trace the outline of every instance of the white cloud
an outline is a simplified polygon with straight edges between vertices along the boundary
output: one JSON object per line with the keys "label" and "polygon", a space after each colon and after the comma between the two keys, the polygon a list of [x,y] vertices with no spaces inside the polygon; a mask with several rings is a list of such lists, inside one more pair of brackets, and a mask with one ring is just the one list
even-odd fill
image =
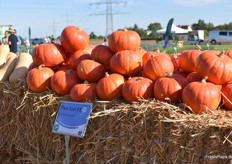
{"label": "white cloud", "polygon": [[200,6],[209,5],[217,3],[221,3],[227,0],[172,0],[173,2],[179,5],[186,6]]}

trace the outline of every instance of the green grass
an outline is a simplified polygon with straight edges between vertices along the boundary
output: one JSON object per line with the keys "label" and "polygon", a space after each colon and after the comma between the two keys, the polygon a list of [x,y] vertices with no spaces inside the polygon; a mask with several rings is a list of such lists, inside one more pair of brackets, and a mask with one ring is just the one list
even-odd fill
{"label": "green grass", "polygon": [[[144,45],[140,46],[142,47],[147,51],[155,51],[157,47],[158,48],[159,48],[162,53],[162,51],[166,51],[166,53],[170,54],[175,53],[175,49],[174,47],[176,47],[176,49],[176,51],[177,53],[182,51],[183,50],[191,50],[195,49],[195,46],[197,45],[183,45],[183,47],[177,47],[176,46],[176,45],[175,44],[171,45],[165,49],[162,46],[164,45],[160,44],[155,44],[151,45]],[[201,44],[200,47],[201,45],[201,50],[215,50],[220,51],[225,50],[232,49],[232,44],[213,45],[209,44],[209,46]]]}

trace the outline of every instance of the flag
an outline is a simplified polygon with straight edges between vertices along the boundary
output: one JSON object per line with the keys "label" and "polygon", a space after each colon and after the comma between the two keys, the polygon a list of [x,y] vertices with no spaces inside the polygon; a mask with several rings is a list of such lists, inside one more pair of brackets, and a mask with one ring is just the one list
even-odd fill
{"label": "flag", "polygon": [[31,44],[31,28],[29,26],[29,38],[28,38]]}
{"label": "flag", "polygon": [[171,34],[171,30],[174,19],[175,18],[171,18],[168,23],[166,29],[166,31],[164,39],[165,44],[164,42],[164,47],[162,48],[166,48],[168,44],[169,39]]}

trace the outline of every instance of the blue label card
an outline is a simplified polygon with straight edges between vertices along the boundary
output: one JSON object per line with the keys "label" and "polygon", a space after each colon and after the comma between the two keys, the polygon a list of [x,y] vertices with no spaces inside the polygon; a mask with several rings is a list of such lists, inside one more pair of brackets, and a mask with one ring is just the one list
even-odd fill
{"label": "blue label card", "polygon": [[88,122],[88,119],[92,110],[92,103],[82,103],[76,102],[62,101],[58,112],[56,118],[55,122],[53,126],[52,132],[54,133],[58,133],[71,136],[79,137],[83,138],[84,137]]}

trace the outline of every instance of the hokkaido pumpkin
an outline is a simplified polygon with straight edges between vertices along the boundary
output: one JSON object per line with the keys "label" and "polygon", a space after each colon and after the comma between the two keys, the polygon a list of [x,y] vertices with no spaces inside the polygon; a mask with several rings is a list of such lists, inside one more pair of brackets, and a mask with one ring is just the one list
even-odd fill
{"label": "hokkaido pumpkin", "polygon": [[186,72],[196,72],[196,61],[198,57],[202,52],[203,51],[195,50],[186,50],[188,51],[184,51],[179,57],[179,65],[182,70]]}
{"label": "hokkaido pumpkin", "polygon": [[112,52],[111,49],[107,46],[103,45],[99,45],[95,47],[92,51],[91,55],[94,60],[102,64],[107,68],[105,69],[110,69],[110,62],[111,58],[114,54],[113,50]]}
{"label": "hokkaido pumpkin", "polygon": [[66,26],[68,27],[64,28],[62,32],[60,37],[61,45],[70,53],[74,53],[76,51],[80,50],[84,50],[87,46],[89,42],[89,37],[87,33],[81,28],[76,26]]}
{"label": "hokkaido pumpkin", "polygon": [[116,53],[117,52],[125,50],[131,50],[135,51],[139,50],[141,42],[141,39],[138,33],[134,31],[125,29],[123,30],[119,30],[112,33],[109,38],[108,41],[109,46],[112,51]]}
{"label": "hokkaido pumpkin", "polygon": [[203,52],[197,59],[196,64],[196,70],[198,74],[198,75],[202,77],[207,76],[208,78],[207,80],[214,83],[215,84],[221,85],[225,84],[231,80],[232,80],[232,59],[226,55],[225,56],[224,52],[218,53],[213,52],[215,51],[205,51],[207,52]]}
{"label": "hokkaido pumpkin", "polygon": [[134,51],[128,50],[122,50],[124,51],[119,51],[119,52],[113,55],[110,61],[110,67],[113,72],[119,73],[125,75],[134,75],[138,73],[142,70],[142,58],[141,58],[139,53]]}
{"label": "hokkaido pumpkin", "polygon": [[73,101],[79,102],[83,102],[93,99],[97,97],[96,86],[98,84],[94,83],[90,83],[87,81],[86,81],[82,84],[77,84],[73,86],[70,92],[70,96]]}
{"label": "hokkaido pumpkin", "polygon": [[7,57],[10,52],[9,45],[0,45],[0,66],[4,64],[5,62],[6,64]]}
{"label": "hokkaido pumpkin", "polygon": [[77,67],[77,74],[80,79],[84,81],[95,82],[96,82],[105,75],[105,67],[101,64],[97,62],[92,60],[86,59],[87,60],[82,60]]}
{"label": "hokkaido pumpkin", "polygon": [[191,72],[191,74],[190,72],[186,78],[189,83],[192,82],[197,81],[201,81],[202,79],[203,78],[196,73],[198,72]]}
{"label": "hokkaido pumpkin", "polygon": [[157,79],[160,77],[168,75],[167,74],[167,72],[172,72],[174,71],[174,67],[172,62],[169,56],[166,54],[155,52],[147,52],[143,57],[143,71],[146,77],[147,77],[155,81]]}
{"label": "hokkaido pumpkin", "polygon": [[75,70],[77,69],[77,67],[82,60],[88,59],[92,59],[91,55],[87,52],[82,50],[79,50],[77,51],[72,54],[71,53],[70,62],[70,67]]}
{"label": "hokkaido pumpkin", "polygon": [[6,63],[1,66],[0,69],[0,81],[7,81],[9,78],[14,69],[17,62],[17,55],[11,52],[10,52],[7,57],[6,62]]}
{"label": "hokkaido pumpkin", "polygon": [[197,114],[204,113],[208,113],[218,108],[219,105],[221,100],[221,95],[220,91],[216,85],[212,83],[206,82],[206,81],[205,77],[203,80],[199,82],[199,81],[189,83],[183,90],[182,95],[182,99],[183,103],[187,105],[190,110]]}
{"label": "hokkaido pumpkin", "polygon": [[221,90],[222,94],[222,103],[223,107],[228,108],[226,109],[232,110],[232,83],[227,83],[229,84],[224,85]]}
{"label": "hokkaido pumpkin", "polygon": [[154,87],[154,95],[157,100],[169,102],[173,103],[177,103],[180,102],[181,98],[182,91],[184,87],[188,84],[188,82],[185,77],[181,76],[181,75],[169,73],[167,76],[158,78],[155,82]]}
{"label": "hokkaido pumpkin", "polygon": [[61,45],[57,44],[48,43],[46,44],[41,44],[35,47],[32,54],[33,60],[35,64],[40,65],[44,65],[48,67],[56,66],[62,63],[66,60],[66,54],[64,50]]}
{"label": "hokkaido pumpkin", "polygon": [[80,81],[78,78],[76,71],[70,69],[66,71],[60,70],[62,71],[57,71],[51,78],[51,86],[52,90],[56,92],[57,94],[61,95],[65,95],[69,94],[72,87],[77,84],[81,82]]}
{"label": "hokkaido pumpkin", "polygon": [[122,95],[124,99],[128,102],[138,101],[139,97],[141,99],[145,99],[152,98],[153,96],[153,89],[154,85],[153,81],[147,78],[143,77],[132,77],[123,84],[122,91]]}
{"label": "hokkaido pumpkin", "polygon": [[96,89],[98,97],[99,97],[103,100],[105,100],[109,101],[117,98],[121,96],[122,88],[123,83],[124,85],[125,80],[123,76],[119,74],[115,73],[108,75],[110,74],[106,73],[105,77],[99,80],[97,84]]}
{"label": "hokkaido pumpkin", "polygon": [[231,58],[232,58],[232,49],[228,49],[230,50],[226,50],[225,53],[225,54]]}
{"label": "hokkaido pumpkin", "polygon": [[25,80],[27,75],[29,66],[33,63],[33,60],[31,54],[27,53],[20,53],[17,59],[17,62],[13,72],[11,74],[9,78],[9,82],[12,83],[17,82],[23,80]]}
{"label": "hokkaido pumpkin", "polygon": [[40,65],[40,66],[33,69],[28,73],[27,78],[27,84],[30,89],[35,92],[42,92],[51,88],[51,78],[54,74],[53,70],[51,68],[47,67],[43,66],[45,65]]}

